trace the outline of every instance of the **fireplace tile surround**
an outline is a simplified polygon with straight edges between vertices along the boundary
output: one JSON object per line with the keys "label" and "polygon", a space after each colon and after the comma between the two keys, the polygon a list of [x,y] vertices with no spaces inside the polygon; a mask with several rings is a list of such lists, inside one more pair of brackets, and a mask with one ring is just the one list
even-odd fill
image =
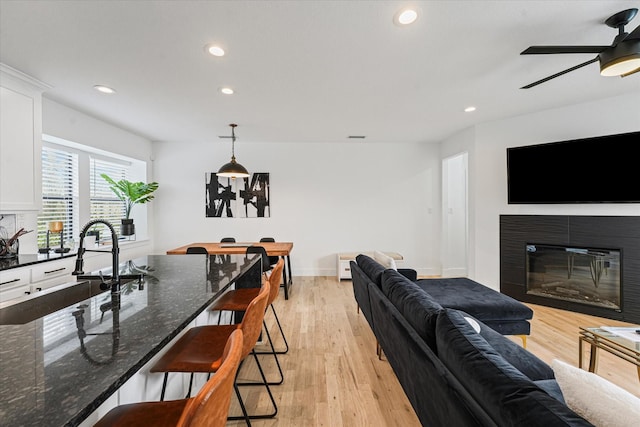
{"label": "fireplace tile surround", "polygon": [[[500,291],[521,301],[633,323],[640,323],[640,216],[577,216],[555,215],[500,215]],[[621,308],[617,310],[579,303],[554,299],[526,293],[526,245],[530,243],[575,247],[619,249],[621,253]]]}

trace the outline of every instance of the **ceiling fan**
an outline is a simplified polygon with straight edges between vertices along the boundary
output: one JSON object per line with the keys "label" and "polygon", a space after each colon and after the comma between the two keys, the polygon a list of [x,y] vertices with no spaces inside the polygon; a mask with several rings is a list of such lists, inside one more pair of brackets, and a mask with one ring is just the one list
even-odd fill
{"label": "ceiling fan", "polygon": [[588,65],[597,61],[600,62],[601,76],[619,76],[624,77],[640,71],[640,25],[629,33],[625,32],[624,28],[636,15],[639,9],[633,8],[616,13],[609,18],[603,23],[612,28],[618,29],[618,34],[614,39],[611,45],[593,46],[532,46],[524,50],[520,55],[559,54],[578,54],[593,53],[598,54],[595,58],[522,87],[521,89],[527,89]]}

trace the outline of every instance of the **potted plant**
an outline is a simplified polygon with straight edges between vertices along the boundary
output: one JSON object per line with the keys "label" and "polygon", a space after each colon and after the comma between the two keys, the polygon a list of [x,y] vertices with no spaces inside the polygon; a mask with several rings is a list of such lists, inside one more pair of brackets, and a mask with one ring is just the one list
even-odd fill
{"label": "potted plant", "polygon": [[135,234],[135,226],[133,220],[130,216],[131,210],[134,204],[142,204],[151,201],[154,197],[153,193],[160,185],[156,182],[147,183],[139,182],[132,182],[123,178],[117,182],[105,174],[101,174],[102,178],[110,185],[110,188],[119,199],[125,202],[125,218],[122,219],[121,232],[122,236],[129,236]]}

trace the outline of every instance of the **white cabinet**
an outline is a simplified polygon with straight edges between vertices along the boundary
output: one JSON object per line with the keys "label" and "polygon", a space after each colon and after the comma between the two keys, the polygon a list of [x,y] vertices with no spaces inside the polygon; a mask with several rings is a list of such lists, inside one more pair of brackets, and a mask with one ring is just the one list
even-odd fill
{"label": "white cabinet", "polygon": [[0,301],[5,301],[25,295],[35,293],[63,283],[75,281],[77,279],[71,274],[75,264],[75,258],[71,257],[59,260],[49,261],[25,267],[21,267],[0,271]]}
{"label": "white cabinet", "polygon": [[41,93],[49,86],[3,64],[0,64],[0,211],[39,210],[41,206],[41,149],[42,127],[42,102]]}
{"label": "white cabinet", "polygon": [[64,283],[77,280],[72,274],[75,264],[75,258],[65,258],[65,259],[37,264],[31,267],[31,292],[36,292]]}
{"label": "white cabinet", "polygon": [[338,254],[338,264],[337,266],[338,280],[351,279],[351,273],[350,262],[355,260],[357,254]]}
{"label": "white cabinet", "polygon": [[0,302],[2,302],[22,296],[30,292],[30,269],[11,269],[0,271]]}
{"label": "white cabinet", "polygon": [[[16,298],[25,294],[38,292],[64,283],[77,281],[77,277],[72,275],[75,268],[76,256],[71,256],[66,258],[50,260],[22,267],[18,267],[6,270],[0,270],[0,301]],[[84,274],[103,269],[110,269],[112,265],[112,255],[108,246],[103,253],[93,252],[85,253],[84,264]],[[135,242],[122,246],[120,253],[120,261],[141,257],[150,252],[149,244],[145,242]]]}

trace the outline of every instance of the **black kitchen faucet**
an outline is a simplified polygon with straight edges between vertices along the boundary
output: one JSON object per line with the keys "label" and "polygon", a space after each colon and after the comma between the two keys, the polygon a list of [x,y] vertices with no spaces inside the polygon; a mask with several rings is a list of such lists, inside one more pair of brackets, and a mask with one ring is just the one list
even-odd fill
{"label": "black kitchen faucet", "polygon": [[100,289],[105,290],[111,288],[111,294],[119,294],[120,290],[119,261],[119,252],[118,237],[111,223],[105,220],[99,219],[94,219],[86,223],[82,229],[79,236],[79,247],[77,253],[77,257],[75,269],[71,274],[79,276],[84,274],[83,267],[83,254],[86,252],[109,252],[104,250],[84,249],[84,238],[89,228],[98,223],[101,223],[105,225],[110,229],[112,238],[112,247],[110,252],[112,253],[112,275],[109,282],[105,281],[101,273],[99,277],[101,280]]}

